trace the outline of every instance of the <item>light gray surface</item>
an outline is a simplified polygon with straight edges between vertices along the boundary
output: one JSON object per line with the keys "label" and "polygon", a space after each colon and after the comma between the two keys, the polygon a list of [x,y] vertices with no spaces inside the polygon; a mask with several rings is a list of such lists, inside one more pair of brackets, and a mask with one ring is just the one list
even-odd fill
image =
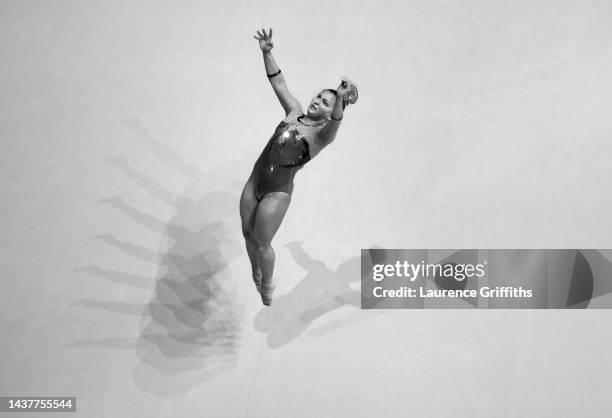
{"label": "light gray surface", "polygon": [[[0,6],[0,176],[2,199],[0,394],[78,396],[79,417],[243,416],[260,417],[452,416],[456,417],[607,416],[611,377],[609,311],[421,311],[367,312],[336,304],[334,296],[357,286],[359,249],[373,245],[394,248],[610,248],[610,186],[611,6],[608,2],[511,1],[319,2],[152,2],[3,2]],[[265,79],[260,53],[251,35],[262,24],[275,28],[276,57],[296,97],[305,103],[319,88],[334,87],[342,74],[359,82],[361,100],[347,112],[338,140],[298,174],[291,208],[277,238],[277,302],[271,310],[261,310],[241,241],[236,200],[253,163],[283,113]],[[191,278],[220,253],[229,264],[214,278],[237,295],[229,300],[223,328],[235,331],[229,355],[220,356],[214,347],[179,342],[169,335],[185,332],[185,323],[203,318],[176,307],[196,292],[186,287],[171,292],[162,286],[164,277]],[[210,327],[187,336],[197,343]]]}

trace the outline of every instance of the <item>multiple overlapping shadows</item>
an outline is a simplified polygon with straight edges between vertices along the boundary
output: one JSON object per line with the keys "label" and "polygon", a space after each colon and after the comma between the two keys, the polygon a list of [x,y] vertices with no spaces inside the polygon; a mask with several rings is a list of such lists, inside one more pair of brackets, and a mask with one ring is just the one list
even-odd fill
{"label": "multiple overlapping shadows", "polygon": [[[246,316],[245,296],[238,291],[241,286],[254,292],[250,277],[239,281],[232,275],[231,264],[244,253],[237,216],[240,182],[233,182],[232,186],[214,190],[212,181],[228,173],[202,173],[197,168],[184,164],[170,149],[151,137],[137,121],[128,121],[127,125],[159,160],[186,179],[184,190],[176,194],[146,174],[136,170],[123,158],[108,158],[106,162],[128,180],[172,209],[175,216],[167,221],[130,204],[121,196],[105,197],[99,201],[119,212],[132,222],[158,234],[161,250],[146,248],[110,232],[95,236],[92,240],[112,247],[125,257],[152,263],[158,271],[154,277],[137,276],[108,266],[91,265],[78,268],[74,271],[105,279],[110,286],[130,287],[150,300],[145,303],[135,303],[123,300],[103,300],[93,296],[73,302],[74,306],[118,314],[126,318],[141,318],[140,334],[130,338],[112,335],[75,341],[72,347],[134,350],[140,360],[134,372],[135,383],[143,391],[170,398],[181,396],[208,379],[226,373],[237,366]],[[360,256],[352,257],[334,270],[307,254],[300,243],[294,242],[286,246],[295,262],[308,272],[288,294],[276,296],[272,308],[262,307],[254,320],[255,329],[266,333],[268,346],[276,348],[295,340],[318,319],[342,307],[350,307],[345,317],[318,324],[311,335],[319,336],[371,318],[380,313],[367,313],[360,310]]]}
{"label": "multiple overlapping shadows", "polygon": [[245,308],[229,266],[242,252],[241,244],[229,222],[230,215],[237,211],[238,194],[233,190],[212,190],[211,173],[203,174],[196,168],[186,165],[168,148],[150,136],[137,121],[128,121],[128,125],[154,155],[188,181],[182,194],[175,194],[146,175],[133,169],[125,159],[111,158],[106,161],[140,188],[170,206],[175,214],[170,221],[165,221],[127,203],[120,197],[103,198],[100,202],[114,208],[134,222],[158,234],[163,247],[161,251],[144,248],[125,239],[120,239],[109,233],[92,238],[123,252],[124,256],[154,263],[158,270],[156,277],[146,278],[95,265],[75,269],[109,280],[110,285],[127,286],[145,291],[152,289],[150,301],[144,305],[116,300],[82,299],[73,304],[92,309],[99,309],[128,316],[141,316],[141,333],[133,338],[108,337],[76,341],[72,346],[136,350],[141,361],[135,371],[135,381],[141,390],[167,397],[179,396],[211,377],[235,368],[241,339]]}

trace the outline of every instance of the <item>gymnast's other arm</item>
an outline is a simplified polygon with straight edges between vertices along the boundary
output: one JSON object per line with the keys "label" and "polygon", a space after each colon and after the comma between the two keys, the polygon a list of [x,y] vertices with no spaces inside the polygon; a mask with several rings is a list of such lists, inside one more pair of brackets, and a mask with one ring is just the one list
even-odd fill
{"label": "gymnast's other arm", "polygon": [[293,97],[288,88],[283,75],[275,61],[271,51],[273,47],[272,36],[272,28],[267,33],[263,27],[261,31],[257,31],[258,36],[253,37],[259,41],[260,50],[262,50],[266,73],[274,91],[287,115],[293,111],[301,111],[301,106],[297,100]]}
{"label": "gymnast's other arm", "polygon": [[330,116],[330,119],[318,134],[317,141],[321,146],[329,145],[335,138],[338,130],[342,121],[345,104],[343,99],[350,91],[352,84],[350,81],[344,81],[338,86],[337,91],[336,100]]}

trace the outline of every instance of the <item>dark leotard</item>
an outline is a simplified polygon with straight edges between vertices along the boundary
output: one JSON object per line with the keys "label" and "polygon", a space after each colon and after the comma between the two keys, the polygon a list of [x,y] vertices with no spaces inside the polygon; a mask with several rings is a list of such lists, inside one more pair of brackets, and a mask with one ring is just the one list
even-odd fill
{"label": "dark leotard", "polygon": [[259,202],[267,193],[276,192],[284,192],[291,195],[293,188],[293,180],[295,173],[305,165],[311,158],[309,143],[305,136],[314,137],[320,128],[306,125],[299,121],[302,112],[298,113],[290,113],[277,127],[255,164],[252,175],[254,180],[256,197]]}

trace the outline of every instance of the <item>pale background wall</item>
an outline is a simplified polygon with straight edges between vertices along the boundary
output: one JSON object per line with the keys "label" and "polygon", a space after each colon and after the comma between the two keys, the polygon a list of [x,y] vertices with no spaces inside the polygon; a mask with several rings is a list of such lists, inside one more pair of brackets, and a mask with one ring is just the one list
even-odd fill
{"label": "pale background wall", "polygon": [[[611,391],[610,314],[606,311],[414,311],[368,312],[338,303],[336,297],[358,287],[359,249],[373,245],[391,248],[610,248],[610,122],[612,6],[605,1],[471,1],[324,2],[4,1],[0,6],[0,141],[2,303],[0,393],[7,395],[77,395],[80,416],[350,417],[359,416],[608,416],[605,396]],[[265,79],[261,56],[252,34],[260,26],[275,28],[275,55],[295,96],[305,103],[320,88],[336,86],[343,74],[360,83],[360,102],[348,110],[338,140],[298,174],[292,206],[276,241],[278,291],[273,309],[262,310],[250,280],[236,212],[239,193],[255,159],[283,113]],[[200,284],[209,279],[231,293],[203,311],[186,307]],[[213,332],[224,329],[229,342]]]}

